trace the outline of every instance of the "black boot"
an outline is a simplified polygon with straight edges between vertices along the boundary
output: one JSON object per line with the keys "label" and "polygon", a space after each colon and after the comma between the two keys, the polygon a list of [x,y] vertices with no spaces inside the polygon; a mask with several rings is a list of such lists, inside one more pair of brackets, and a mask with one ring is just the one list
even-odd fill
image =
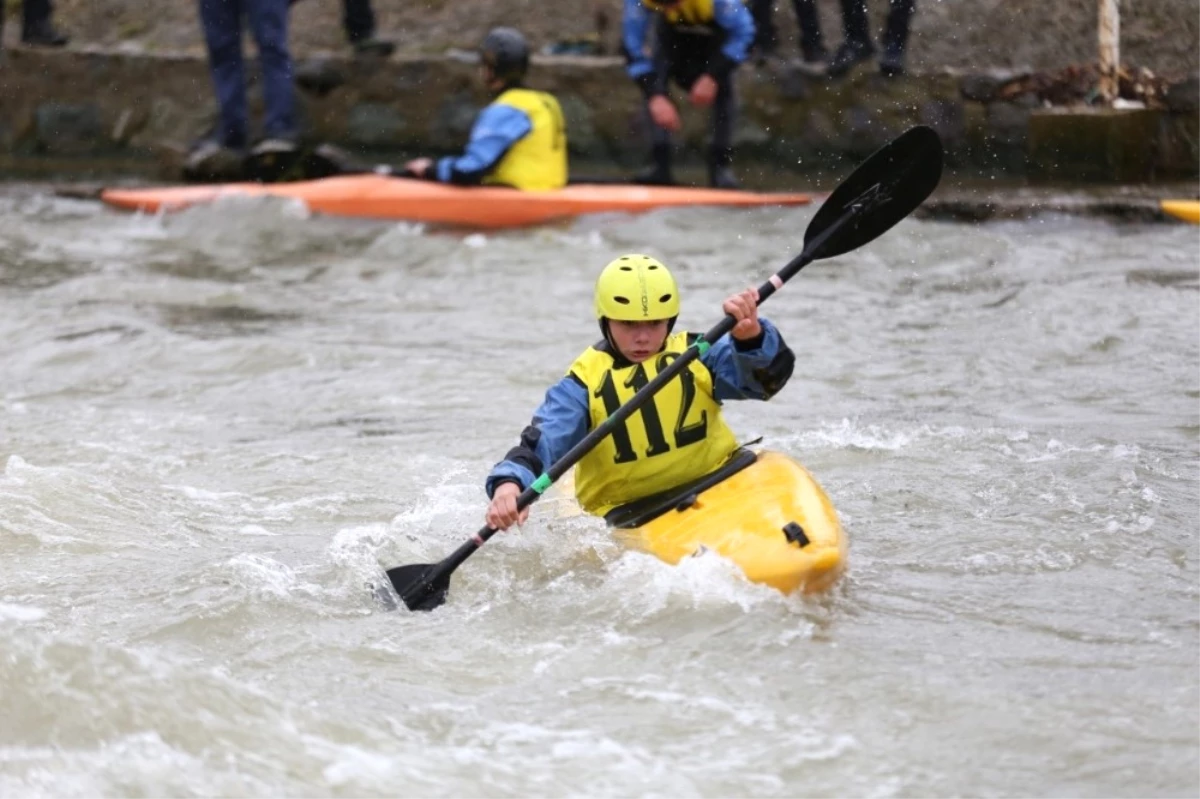
{"label": "black boot", "polygon": [[65,46],[69,42],[69,38],[54,27],[49,20],[42,20],[31,24],[23,29],[22,42],[28,46],[59,47]]}
{"label": "black boot", "polygon": [[730,167],[732,160],[732,148],[714,148],[710,151],[709,160],[709,182],[711,187],[721,189],[740,189],[740,184]]}
{"label": "black boot", "polygon": [[671,170],[671,149],[669,144],[655,144],[652,149],[652,165],[636,174],[633,179],[634,183],[642,185],[659,185],[670,186],[677,185]]}
{"label": "black boot", "polygon": [[856,65],[871,58],[875,53],[874,45],[868,40],[861,41],[847,41],[842,44],[829,62],[826,73],[830,77],[840,77],[846,74]]}

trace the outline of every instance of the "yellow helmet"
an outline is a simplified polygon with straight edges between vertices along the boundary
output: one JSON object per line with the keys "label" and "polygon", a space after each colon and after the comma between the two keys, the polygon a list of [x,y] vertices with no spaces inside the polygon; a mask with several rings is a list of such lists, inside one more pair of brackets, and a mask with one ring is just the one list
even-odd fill
{"label": "yellow helmet", "polygon": [[668,269],[657,259],[641,254],[628,254],[615,259],[604,268],[598,278],[595,289],[595,311],[598,319],[613,319],[623,321],[651,321],[671,319],[679,315],[680,304],[676,282]]}

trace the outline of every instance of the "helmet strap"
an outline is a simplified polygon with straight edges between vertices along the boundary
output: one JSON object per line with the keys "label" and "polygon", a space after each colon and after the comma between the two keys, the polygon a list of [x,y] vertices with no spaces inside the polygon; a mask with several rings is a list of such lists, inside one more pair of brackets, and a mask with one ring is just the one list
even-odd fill
{"label": "helmet strap", "polygon": [[613,340],[610,332],[609,321],[605,316],[598,319],[600,329],[605,340],[614,353],[619,353],[619,351],[614,340]]}

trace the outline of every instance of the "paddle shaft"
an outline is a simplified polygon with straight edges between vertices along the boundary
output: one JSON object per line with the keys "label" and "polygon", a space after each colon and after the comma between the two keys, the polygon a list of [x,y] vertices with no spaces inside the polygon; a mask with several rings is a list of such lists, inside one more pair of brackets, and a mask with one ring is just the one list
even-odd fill
{"label": "paddle shaft", "polygon": [[[653,398],[652,397],[702,353],[703,349],[693,344],[629,400],[549,467],[544,473],[551,483],[555,482],[616,428]],[[813,261],[824,242],[852,219],[856,212],[852,211],[808,242],[801,253],[759,287],[758,305],[762,304],[805,266]],[[495,528],[485,526],[449,556],[434,566],[403,593],[408,594],[420,583],[430,587],[453,571],[499,531]],[[733,329],[737,321],[733,316],[727,315],[703,336],[703,340],[710,346]],[[542,496],[541,492],[529,486],[517,498],[517,510],[526,508]]]}

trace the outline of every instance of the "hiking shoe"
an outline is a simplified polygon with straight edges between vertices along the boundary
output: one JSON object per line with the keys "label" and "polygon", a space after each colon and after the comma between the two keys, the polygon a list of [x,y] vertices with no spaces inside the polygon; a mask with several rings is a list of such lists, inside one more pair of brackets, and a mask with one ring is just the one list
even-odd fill
{"label": "hiking shoe", "polygon": [[293,76],[296,84],[302,89],[322,97],[344,84],[346,79],[342,73],[330,60],[322,58],[300,60],[293,63]]}
{"label": "hiking shoe", "polygon": [[830,59],[826,73],[829,77],[840,77],[846,74],[856,65],[871,58],[875,52],[874,46],[869,42],[844,42]]}
{"label": "hiking shoe", "polygon": [[903,58],[902,54],[890,53],[886,52],[880,57],[879,64],[880,73],[885,77],[896,77],[905,75],[906,71],[903,62]]}
{"label": "hiking shoe", "polygon": [[23,44],[31,46],[54,47],[64,47],[69,41],[69,37],[58,30],[48,21],[42,21],[31,26],[23,31],[22,40]]}
{"label": "hiking shoe", "polygon": [[214,139],[202,139],[193,146],[184,160],[183,175],[187,181],[227,181],[239,179],[242,175],[242,155],[234,149],[225,146]]}
{"label": "hiking shoe", "polygon": [[371,37],[357,41],[352,44],[356,56],[362,56],[386,58],[392,55],[396,48],[395,43],[389,40],[380,39]]}
{"label": "hiking shoe", "polygon": [[792,60],[789,65],[798,72],[802,74],[814,77],[819,77],[827,74],[829,67],[829,58],[827,53],[823,52],[818,54],[808,55]]}
{"label": "hiking shoe", "polygon": [[298,148],[296,142],[290,138],[280,137],[268,137],[257,143],[250,151],[251,156],[259,157],[269,155],[288,154],[296,152]]}
{"label": "hiking shoe", "polygon": [[276,182],[285,178],[301,158],[301,153],[295,141],[284,137],[269,137],[262,140],[252,148],[244,164],[246,175],[249,179],[261,182]]}

